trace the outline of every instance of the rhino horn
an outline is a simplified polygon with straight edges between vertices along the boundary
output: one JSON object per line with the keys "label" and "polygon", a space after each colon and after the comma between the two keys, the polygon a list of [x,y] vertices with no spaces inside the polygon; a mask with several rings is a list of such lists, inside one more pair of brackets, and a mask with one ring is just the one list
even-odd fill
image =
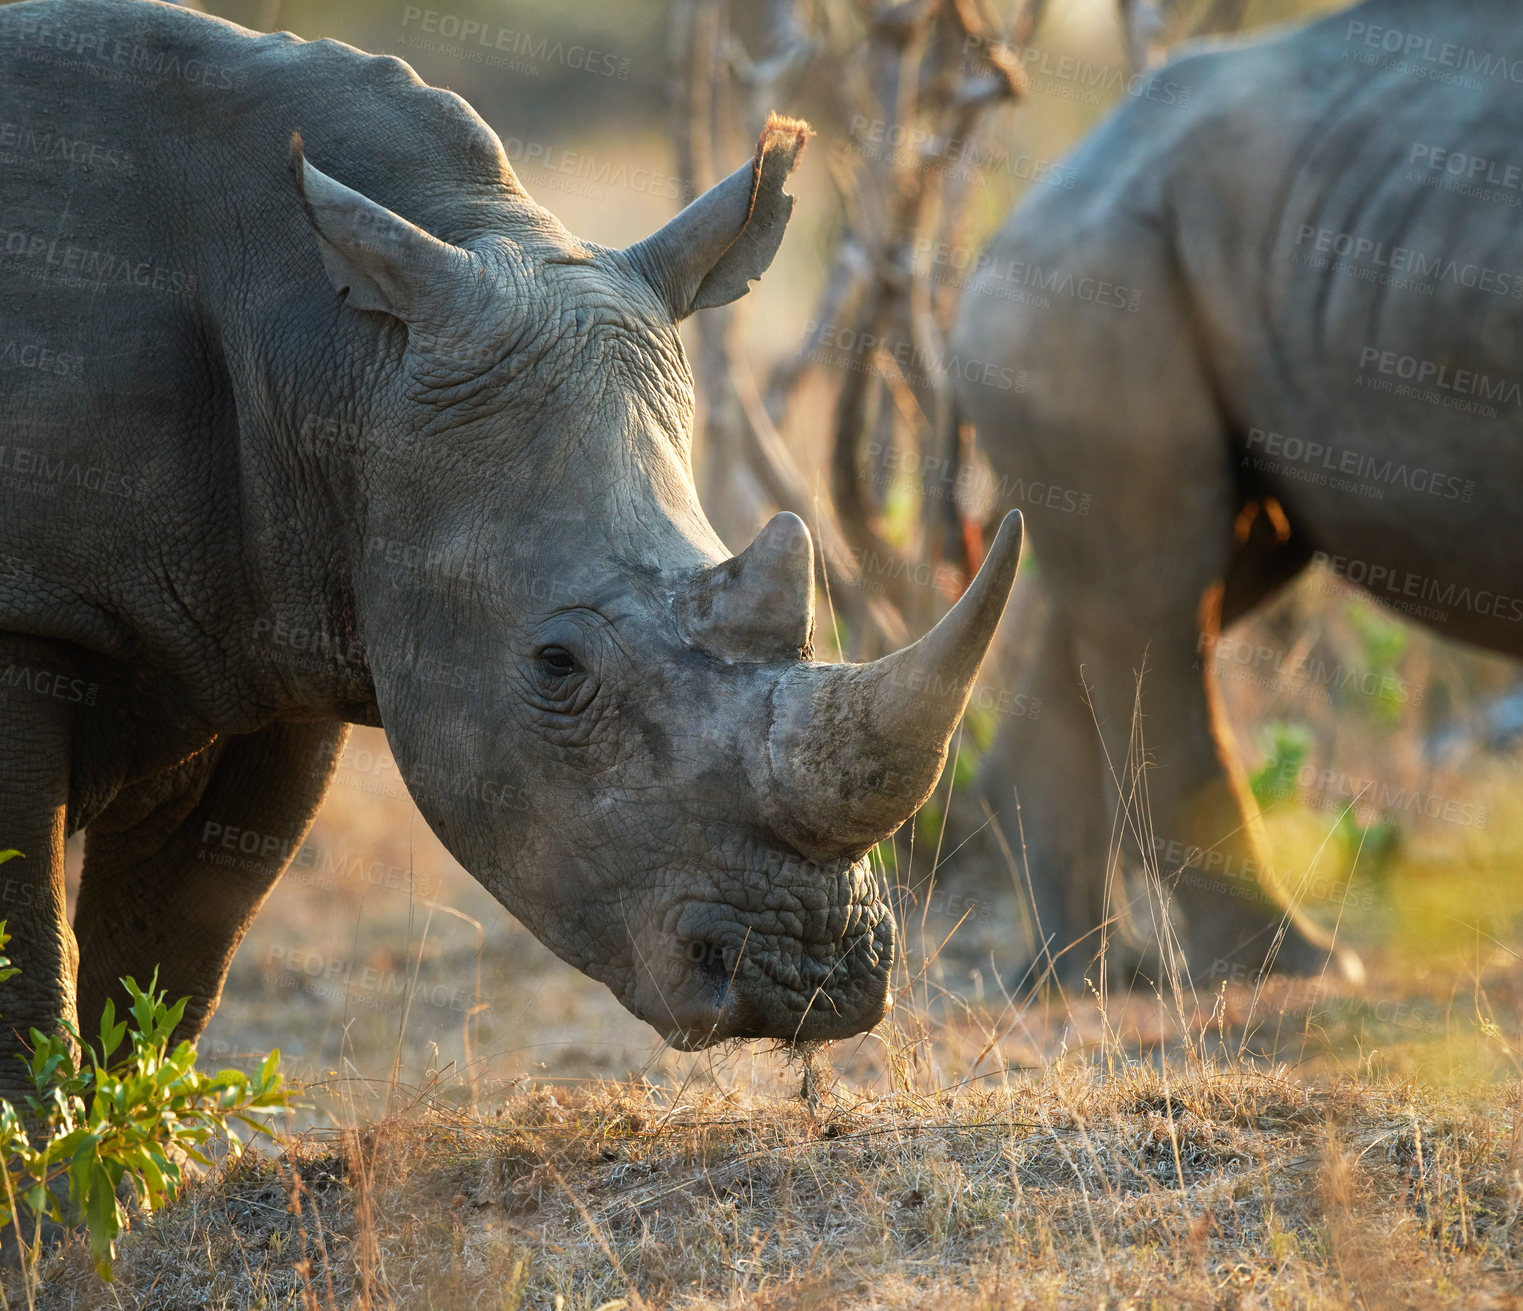
{"label": "rhino horn", "polygon": [[860,854],[893,833],[931,794],[944,766],[949,742],[970,696],[980,666],[997,627],[1015,577],[1022,537],[1021,514],[1013,510],[1004,520],[976,578],[952,609],[919,641],[879,660],[859,665],[803,664],[783,675],[772,695],[772,717],[764,760],[768,777],[757,781],[766,819],[778,833],[814,859]]}
{"label": "rhino horn", "polygon": [[689,644],[726,659],[765,661],[807,656],[811,650],[814,616],[812,542],[808,528],[797,515],[785,512],[775,515],[742,553],[697,575],[678,599],[677,612],[681,634]]}
{"label": "rhino horn", "polygon": [[661,297],[676,322],[699,309],[728,304],[747,293],[751,281],[760,277],[772,262],[792,211],[794,198],[781,189],[813,131],[806,123],[772,114],[762,130],[753,159],[699,197],[654,234],[623,252]]}

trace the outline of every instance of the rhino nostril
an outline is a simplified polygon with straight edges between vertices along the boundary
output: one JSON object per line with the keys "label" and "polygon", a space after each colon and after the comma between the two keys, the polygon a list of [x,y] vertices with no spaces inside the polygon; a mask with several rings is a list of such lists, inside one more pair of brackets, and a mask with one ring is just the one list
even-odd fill
{"label": "rhino nostril", "polygon": [[727,960],[726,951],[723,944],[690,939],[685,946],[685,956],[692,969],[702,976],[703,980],[722,990],[728,986],[732,970]]}

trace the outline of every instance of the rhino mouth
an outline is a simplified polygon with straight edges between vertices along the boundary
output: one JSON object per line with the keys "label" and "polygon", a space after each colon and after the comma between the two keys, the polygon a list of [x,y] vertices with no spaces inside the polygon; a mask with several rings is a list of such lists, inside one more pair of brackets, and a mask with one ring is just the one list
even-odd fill
{"label": "rhino mouth", "polygon": [[648,960],[630,1009],[658,1029],[673,1048],[692,1052],[731,1039],[770,1039],[789,1044],[846,1038],[873,1028],[888,1009],[888,983],[897,948],[894,920],[865,867],[844,873],[855,895],[808,912],[790,907],[759,913],[708,900],[686,903],[667,919],[673,930],[664,961]]}

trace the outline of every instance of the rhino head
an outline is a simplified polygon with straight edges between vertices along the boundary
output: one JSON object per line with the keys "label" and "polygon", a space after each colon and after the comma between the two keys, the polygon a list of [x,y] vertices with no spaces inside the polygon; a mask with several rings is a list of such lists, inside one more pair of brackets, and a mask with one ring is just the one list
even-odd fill
{"label": "rhino head", "polygon": [[523,194],[503,162],[512,205],[448,243],[318,171],[292,144],[297,177],[328,275],[353,312],[377,317],[380,347],[366,443],[352,470],[360,516],[352,602],[379,711],[406,783],[429,824],[460,862],[559,956],[608,985],[625,1006],[683,1049],[731,1038],[829,1039],[870,1029],[885,1012],[896,935],[868,857],[930,794],[1014,578],[1021,526],[1012,515],[970,590],[930,633],[910,647],[867,665],[814,663],[814,560],[810,532],[796,515],[778,514],[743,553],[730,558],[700,510],[689,467],[695,396],[676,323],[694,310],[735,300],[772,260],[793,202],[781,188],[808,134],[801,123],[771,122],[752,160],[639,245],[619,252],[578,241]]}

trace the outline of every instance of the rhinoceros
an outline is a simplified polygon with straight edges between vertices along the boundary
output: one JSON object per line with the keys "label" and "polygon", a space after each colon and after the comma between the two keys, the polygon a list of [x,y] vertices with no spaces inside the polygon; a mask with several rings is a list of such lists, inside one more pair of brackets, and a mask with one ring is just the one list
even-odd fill
{"label": "rhinoceros", "polygon": [[[995,745],[960,822],[971,831],[991,813],[1012,848],[1023,842],[1044,938],[1089,941],[1068,959],[1089,959],[1097,926],[1123,904],[1107,895],[1113,834],[1136,887],[1145,867],[1171,886],[1197,979],[1257,972],[1269,957],[1288,970],[1323,964],[1329,937],[1267,892],[1263,827],[1222,715],[1210,657],[1220,634],[1315,562],[1436,632],[1499,652],[1523,655],[1523,29],[1505,0],[1371,0],[1302,27],[1188,51],[1135,90],[1070,156],[1062,188],[1033,187],[980,258],[960,306],[953,350],[1018,377],[1018,388],[955,384],[1005,503],[1025,507],[1050,615],[1022,675],[1041,711]],[[1149,767],[1132,793],[1134,711]],[[1295,895],[1299,870],[1278,871],[1281,894]],[[1119,781],[1130,818],[1117,824]]]}
{"label": "rhinoceros", "polygon": [[[826,1039],[868,1029],[884,1014],[896,936],[867,856],[929,793],[1013,580],[1021,526],[1013,519],[971,593],[915,644],[865,666],[814,661],[812,538],[799,517],[780,513],[733,559],[707,523],[690,474],[694,390],[676,324],[695,310],[735,300],[770,263],[794,203],[782,187],[809,132],[796,120],[772,119],[752,159],[647,239],[620,251],[577,239],[525,193],[488,126],[456,95],[424,85],[405,63],[333,42],[255,33],[161,3],[39,0],[0,9],[0,134],[9,153],[0,212],[0,564],[0,846],[16,847],[2,905],[20,975],[0,990],[0,1094],[23,1082],[16,1033],[78,1019],[88,1032],[123,975],[190,997],[180,1036],[203,1028],[242,934],[309,828],[350,722],[382,726],[421,814],[456,858],[547,944],[683,1049],[731,1038]],[[64,839],[85,829],[84,868],[72,930],[64,909]]]}

